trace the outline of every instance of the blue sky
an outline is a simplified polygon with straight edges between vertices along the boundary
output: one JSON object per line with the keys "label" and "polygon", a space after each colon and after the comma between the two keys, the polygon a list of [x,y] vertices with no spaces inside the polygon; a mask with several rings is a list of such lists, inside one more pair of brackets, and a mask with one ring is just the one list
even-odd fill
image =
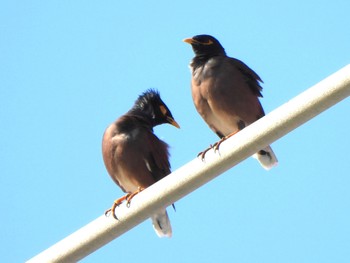
{"label": "blue sky", "polygon": [[[190,73],[188,64],[193,55],[191,48],[181,40],[202,33],[211,34],[219,39],[229,55],[241,59],[257,72],[265,82],[262,103],[267,113],[349,63],[350,59],[349,1],[151,1],[102,1],[1,1],[0,6],[0,62],[0,162],[1,166],[0,187],[1,221],[0,256],[3,262],[21,262],[32,257],[101,215],[122,192],[110,179],[104,167],[101,154],[101,139],[105,128],[119,116],[126,112],[140,93],[149,88],[157,88],[181,127],[180,131],[165,124],[155,129],[157,135],[171,145],[171,163],[174,170],[194,158],[196,154],[217,139],[195,111],[190,94]],[[168,209],[174,231],[172,239],[159,239],[155,234],[149,220],[87,257],[83,262],[273,262],[349,262],[350,228],[349,123],[350,103],[347,99],[273,144],[274,149],[279,159],[279,166],[267,172],[251,157],[205,186],[176,203],[177,212]]]}

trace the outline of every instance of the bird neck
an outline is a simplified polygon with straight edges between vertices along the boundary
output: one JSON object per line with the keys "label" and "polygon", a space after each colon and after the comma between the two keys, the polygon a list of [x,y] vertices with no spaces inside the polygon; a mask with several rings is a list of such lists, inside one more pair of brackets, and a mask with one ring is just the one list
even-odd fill
{"label": "bird neck", "polygon": [[195,69],[202,66],[208,62],[211,58],[218,56],[226,56],[226,54],[224,50],[219,51],[221,52],[213,53],[206,53],[200,54],[202,53],[197,53],[195,57],[193,59],[190,65],[191,67]]}
{"label": "bird neck", "polygon": [[150,115],[136,108],[131,110],[128,113],[129,116],[132,116],[133,119],[143,126],[148,128],[151,130],[153,130],[154,125],[155,126],[152,116],[148,116]]}
{"label": "bird neck", "polygon": [[195,56],[192,60],[190,64],[190,65],[194,71],[196,69],[199,67],[203,66],[209,59],[210,58],[199,56]]}

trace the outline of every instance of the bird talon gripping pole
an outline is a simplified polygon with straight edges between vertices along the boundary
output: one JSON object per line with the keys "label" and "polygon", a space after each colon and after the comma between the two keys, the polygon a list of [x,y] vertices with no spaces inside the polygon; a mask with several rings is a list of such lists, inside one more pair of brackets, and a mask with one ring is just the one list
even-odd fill
{"label": "bird talon gripping pole", "polygon": [[129,193],[126,198],[127,201],[126,206],[129,208],[131,204],[131,200],[139,193],[145,189],[141,187],[138,187],[138,190],[133,193]]}
{"label": "bird talon gripping pole", "polygon": [[240,130],[236,131],[226,136],[225,136],[218,141],[218,142],[214,144],[214,152],[218,151],[221,144],[223,142],[226,140],[239,132],[239,131]]}
{"label": "bird talon gripping pole", "polygon": [[206,149],[197,154],[197,157],[201,157],[201,160],[204,161],[206,153],[214,147],[215,147],[216,143],[214,145],[210,144],[210,146]]}
{"label": "bird talon gripping pole", "polygon": [[116,208],[125,200],[127,200],[127,199],[130,194],[129,193],[116,200],[114,202],[111,208],[105,211],[105,216],[107,216],[108,217],[112,212],[113,217],[117,220],[119,220],[115,213]]}

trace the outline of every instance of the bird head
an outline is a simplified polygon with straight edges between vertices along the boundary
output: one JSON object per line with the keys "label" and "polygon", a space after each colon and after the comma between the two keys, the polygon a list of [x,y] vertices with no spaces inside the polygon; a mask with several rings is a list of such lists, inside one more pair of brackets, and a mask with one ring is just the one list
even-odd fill
{"label": "bird head", "polygon": [[131,111],[140,115],[144,116],[151,122],[152,126],[156,126],[161,124],[168,123],[178,128],[180,128],[179,124],[175,121],[169,109],[160,97],[159,92],[153,89],[149,89],[140,95]]}
{"label": "bird head", "polygon": [[208,35],[196,35],[195,37],[189,38],[184,39],[183,41],[191,45],[196,56],[203,56],[208,57],[220,55],[224,55],[226,54],[224,49],[218,40],[212,36]]}

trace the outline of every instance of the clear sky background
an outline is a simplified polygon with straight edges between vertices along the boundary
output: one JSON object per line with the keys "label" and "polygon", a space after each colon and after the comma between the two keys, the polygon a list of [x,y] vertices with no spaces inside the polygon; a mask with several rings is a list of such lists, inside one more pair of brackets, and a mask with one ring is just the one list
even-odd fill
{"label": "clear sky background", "polygon": [[[193,105],[190,90],[190,73],[188,65],[193,56],[192,48],[181,39],[204,33],[217,37],[229,55],[241,59],[259,74],[264,81],[262,103],[267,113],[346,65],[350,62],[350,1],[234,1],[61,1],[1,1],[0,6],[0,172],[0,204],[1,210],[0,257],[2,262],[23,262],[100,216],[122,192],[110,179],[103,164],[101,152],[101,138],[106,127],[131,107],[138,95],[148,88],[157,88],[181,127],[180,131],[167,124],[155,129],[157,135],[171,145],[171,163],[174,170],[192,159],[217,138],[198,115]],[[279,166],[268,172],[261,168],[255,159],[249,158],[213,181],[176,203],[177,212],[168,209],[173,228],[173,237],[169,239],[158,239],[149,220],[87,257],[82,262],[304,262],[350,262],[350,187],[349,133],[350,100],[347,99],[276,142],[272,145],[279,160]]]}

